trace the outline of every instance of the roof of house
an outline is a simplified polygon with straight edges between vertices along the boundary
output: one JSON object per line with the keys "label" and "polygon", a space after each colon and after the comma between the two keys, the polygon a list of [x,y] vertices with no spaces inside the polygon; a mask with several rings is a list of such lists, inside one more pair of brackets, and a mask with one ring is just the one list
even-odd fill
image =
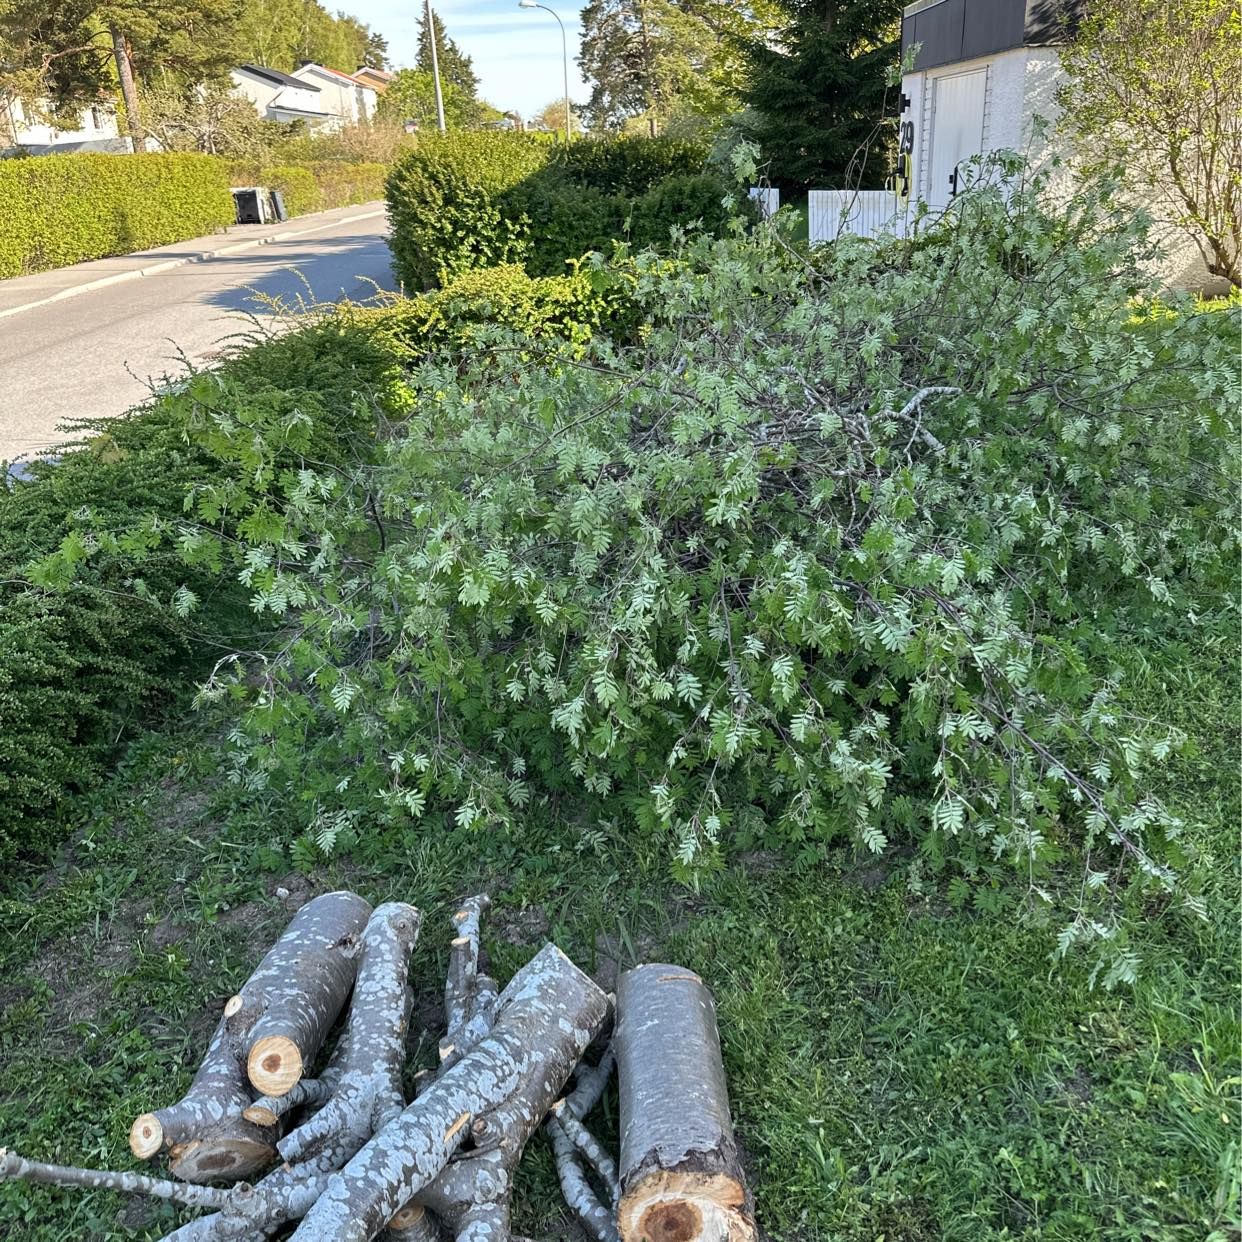
{"label": "roof of house", "polygon": [[1022,47],[1054,45],[1065,41],[1083,12],[1084,0],[915,0],[902,11],[902,55],[917,45],[916,71],[962,62]]}
{"label": "roof of house", "polygon": [[366,66],[362,66],[352,75],[355,79],[360,78],[364,75],[369,75],[380,79],[384,81],[390,81],[395,77],[395,73],[383,69]]}
{"label": "roof of house", "polygon": [[361,85],[350,75],[323,65],[311,62],[307,62],[300,66],[297,72],[307,71],[318,72],[328,77],[336,79],[354,86]]}
{"label": "roof of house", "polygon": [[238,72],[244,72],[282,86],[291,86],[303,89],[318,91],[319,87],[279,70],[250,64],[238,66]]}

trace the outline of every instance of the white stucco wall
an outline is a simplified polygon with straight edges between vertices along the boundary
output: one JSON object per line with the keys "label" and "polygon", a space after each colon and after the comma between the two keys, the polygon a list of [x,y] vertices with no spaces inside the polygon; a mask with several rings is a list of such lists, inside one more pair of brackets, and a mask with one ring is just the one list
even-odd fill
{"label": "white stucco wall", "polygon": [[[991,56],[904,75],[901,89],[911,102],[900,119],[914,121],[913,167],[916,195],[928,198],[929,154],[934,123],[934,79],[984,68],[988,73],[983,132],[983,152],[1010,149],[1024,155],[1035,169],[1045,168],[1057,156],[1066,162],[1050,174],[1049,193],[1054,199],[1070,193],[1073,183],[1068,142],[1055,130],[1060,111],[1056,96],[1065,78],[1056,48],[1017,48]],[[1200,250],[1189,235],[1161,218],[1171,213],[1151,196],[1136,193],[1134,200],[1158,221],[1152,232],[1165,254],[1160,269],[1166,288],[1220,293],[1227,292],[1227,284],[1209,277]],[[1037,134],[1036,117],[1049,124]]]}
{"label": "white stucco wall", "polygon": [[54,146],[118,138],[119,131],[115,114],[111,108],[101,103],[93,109],[85,108],[75,115],[75,123],[63,119],[59,125],[33,117],[20,100],[12,99],[5,105],[8,116],[3,130],[12,132],[14,143],[21,146]]}

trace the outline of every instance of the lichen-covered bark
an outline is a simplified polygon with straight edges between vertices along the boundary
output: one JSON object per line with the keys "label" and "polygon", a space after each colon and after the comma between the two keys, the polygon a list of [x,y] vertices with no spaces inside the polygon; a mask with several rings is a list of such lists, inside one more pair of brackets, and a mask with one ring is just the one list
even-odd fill
{"label": "lichen-covered bark", "polygon": [[[451,1230],[473,1229],[466,1239],[506,1239],[510,1174],[530,1134],[538,1126],[607,1016],[609,999],[555,946],[549,944],[513,978],[500,996],[492,1029],[374,1138],[329,1183],[294,1235],[298,1242],[370,1242],[406,1201],[426,1202]],[[522,1100],[521,1120],[507,1129],[492,1151],[472,1153],[457,1163],[451,1176],[453,1186],[476,1192],[470,1203],[456,1202],[464,1210],[461,1221],[451,1218],[455,1207],[446,1193],[439,1202],[420,1194],[431,1186],[471,1130],[471,1121]]]}
{"label": "lichen-covered bark", "polygon": [[238,994],[239,1003],[228,1020],[239,1036],[244,1032],[247,1072],[251,1083],[259,1094],[278,1096],[288,1091],[309,1067],[345,1003],[355,979],[358,939],[372,912],[368,903],[356,894],[335,891],[305,904]]}
{"label": "lichen-covered bark", "polygon": [[385,903],[373,912],[361,936],[357,974],[346,1026],[324,1078],[331,1086],[331,1098],[303,1125],[279,1144],[286,1163],[254,1186],[237,1186],[229,1195],[208,1236],[220,1239],[249,1237],[303,1216],[316,1201],[331,1174],[343,1166],[379,1128],[404,1108],[401,1079],[410,996],[407,984],[410,954],[417,939],[422,915],[406,903]]}
{"label": "lichen-covered bark", "polygon": [[579,1122],[594,1108],[606,1086],[614,1065],[614,1056],[610,1045],[597,1066],[580,1065],[574,1088],[554,1111],[545,1124],[552,1146],[562,1193],[569,1207],[596,1242],[619,1242],[615,1211],[618,1186],[614,1184],[617,1176],[614,1164],[609,1169],[613,1180],[607,1184],[613,1200],[609,1207],[604,1206],[583,1172],[575,1144],[564,1124],[566,1115]]}
{"label": "lichen-covered bark", "polygon": [[228,1192],[224,1190],[163,1180],[135,1173],[89,1169],[31,1161],[0,1147],[0,1182],[16,1179],[69,1188],[99,1189],[152,1196],[194,1207],[215,1208],[222,1206],[227,1199]]}
{"label": "lichen-covered bark", "polygon": [[468,898],[451,918],[458,933],[451,943],[445,991],[446,1034],[439,1047],[442,1066],[448,1068],[463,1056],[490,1029],[494,1019],[498,993],[496,981],[480,970],[481,941],[480,920],[491,903],[486,894]]}
{"label": "lichen-covered bark", "polygon": [[231,998],[190,1088],[178,1103],[140,1116],[131,1128],[130,1145],[136,1156],[146,1159],[169,1147],[171,1172],[190,1182],[249,1180],[273,1162],[276,1125],[258,1125],[242,1115],[253,1104],[246,1064],[264,1031],[297,1030],[297,1054],[302,1065],[308,1064],[345,1001],[354,978],[357,939],[370,913],[369,904],[352,892],[334,892],[317,897],[301,908],[239,993]]}
{"label": "lichen-covered bark", "polygon": [[178,1177],[194,1183],[250,1179],[270,1165],[275,1156],[275,1131],[246,1121],[241,1114],[251,1101],[239,1050],[228,1027],[227,1019],[221,1018],[203,1060],[187,1092],[178,1103],[138,1117],[131,1128],[130,1145],[136,1157],[148,1159],[163,1148],[171,1148],[170,1170]]}
{"label": "lichen-covered bark", "polygon": [[709,991],[697,975],[673,965],[651,964],[627,971],[618,982],[617,1027],[614,1037],[620,1087],[621,1142],[619,1228],[625,1242],[675,1236],[685,1242],[751,1242],[755,1235],[752,1207],[733,1134],[714,1007]]}

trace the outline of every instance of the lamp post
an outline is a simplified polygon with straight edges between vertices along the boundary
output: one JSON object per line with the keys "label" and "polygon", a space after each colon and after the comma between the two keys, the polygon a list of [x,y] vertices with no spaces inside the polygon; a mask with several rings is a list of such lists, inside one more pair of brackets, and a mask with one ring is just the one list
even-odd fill
{"label": "lamp post", "polygon": [[568,143],[572,140],[571,111],[569,92],[569,67],[567,37],[563,21],[555,11],[547,6],[539,3],[535,0],[518,0],[518,7],[524,9],[542,9],[553,15],[561,29],[563,49],[565,122],[566,139]]}
{"label": "lamp post", "polygon": [[426,16],[427,28],[430,45],[434,83],[434,92],[437,114],[438,130],[442,135],[446,133],[446,125],[442,91],[438,60],[437,40],[434,22],[434,15],[431,5],[431,0],[426,0]]}

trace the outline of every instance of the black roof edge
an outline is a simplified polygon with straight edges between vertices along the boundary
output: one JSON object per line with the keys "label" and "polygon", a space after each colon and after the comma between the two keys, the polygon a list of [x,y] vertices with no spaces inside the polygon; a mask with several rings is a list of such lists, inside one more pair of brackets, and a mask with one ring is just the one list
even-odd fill
{"label": "black roof edge", "polygon": [[317,92],[321,89],[313,84],[278,70],[251,64],[239,65],[240,70],[282,85],[292,86]]}

